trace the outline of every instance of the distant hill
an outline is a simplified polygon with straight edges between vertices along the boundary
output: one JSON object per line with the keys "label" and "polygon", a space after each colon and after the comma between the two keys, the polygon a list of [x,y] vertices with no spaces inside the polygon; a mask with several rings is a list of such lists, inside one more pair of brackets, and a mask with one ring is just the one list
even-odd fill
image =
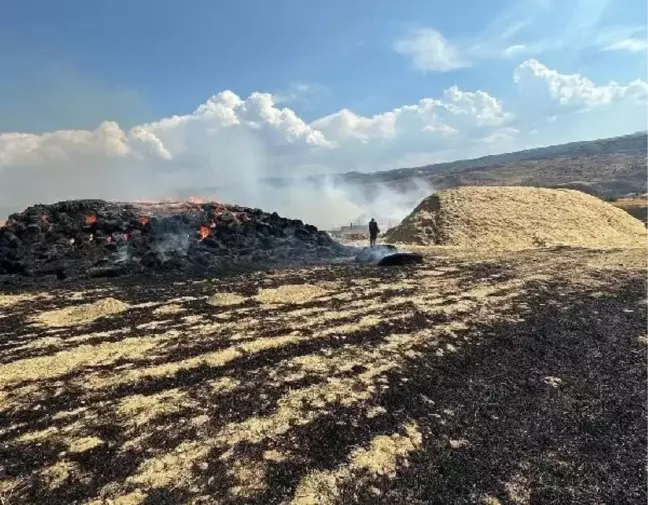
{"label": "distant hill", "polygon": [[[645,193],[648,182],[646,169],[648,142],[648,132],[639,132],[629,135],[591,141],[576,142],[515,152],[410,168],[403,168],[366,173],[352,172],[337,174],[307,176],[298,180],[315,189],[326,179],[340,185],[362,186],[370,198],[373,188],[386,185],[405,192],[421,183],[427,183],[437,189],[445,189],[458,186],[493,185],[521,185],[545,187],[562,187],[579,190],[602,197],[615,197],[633,193]],[[216,194],[227,194],[227,187],[204,187],[198,188],[188,188],[178,192],[177,196]],[[261,180],[270,187],[280,189],[295,182],[295,178],[269,177]]]}
{"label": "distant hill", "polygon": [[415,180],[425,181],[439,189],[470,185],[521,185],[551,187],[566,187],[580,190],[600,196],[617,196],[633,192],[642,193],[646,192],[647,176],[646,167],[648,143],[648,132],[638,132],[633,134],[612,138],[564,144],[516,152],[411,168],[405,168],[369,173],[348,172],[337,177],[338,182],[366,185],[384,183],[405,189]]}

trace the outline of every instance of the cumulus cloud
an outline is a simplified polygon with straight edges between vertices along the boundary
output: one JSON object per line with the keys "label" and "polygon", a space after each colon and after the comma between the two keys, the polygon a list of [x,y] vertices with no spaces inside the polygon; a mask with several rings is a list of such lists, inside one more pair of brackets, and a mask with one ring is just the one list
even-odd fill
{"label": "cumulus cloud", "polygon": [[[0,198],[7,207],[22,207],[35,202],[46,202],[59,199],[97,197],[115,199],[150,198],[202,190],[224,200],[263,207],[302,217],[324,226],[347,221],[370,203],[353,188],[341,188],[329,183],[318,188],[297,186],[276,188],[263,181],[269,177],[304,177],[314,174],[330,174],[351,169],[366,170],[394,167],[394,163],[412,151],[430,150],[447,143],[463,147],[471,132],[487,131],[506,122],[510,117],[499,100],[482,91],[468,92],[452,86],[437,98],[429,98],[370,117],[364,117],[346,109],[308,124],[291,109],[278,106],[271,94],[256,92],[244,99],[229,91],[219,92],[188,114],[168,117],[124,130],[115,122],[103,122],[95,131],[71,130],[40,134],[0,133]],[[382,194],[383,203],[391,200]],[[403,207],[392,202],[391,208]]]}
{"label": "cumulus cloud", "polygon": [[[342,224],[369,211],[384,219],[399,220],[430,188],[420,183],[405,196],[383,187],[370,190],[336,184],[329,178],[316,186],[305,180],[309,175],[400,168],[514,150],[528,143],[528,130],[541,128],[533,137],[550,142],[543,132],[555,129],[525,123],[524,111],[511,110],[502,101],[483,90],[466,91],[452,85],[437,97],[430,97],[367,117],[346,109],[308,123],[289,108],[280,105],[272,94],[253,93],[245,99],[230,91],[219,92],[188,114],[172,116],[126,129],[114,122],[104,121],[94,130],[69,130],[38,134],[12,132],[0,133],[0,200],[4,213],[38,202],[49,202],[70,198],[101,198],[124,200],[193,194],[273,210],[326,227]],[[562,74],[530,59],[516,69],[514,77],[522,89],[528,85],[537,92],[542,91],[561,107],[572,106],[591,109],[600,103],[613,104],[620,101],[646,101],[646,82],[637,81],[624,85],[613,83],[597,86],[581,75]],[[278,186],[266,180],[271,177],[291,178],[294,183]],[[571,140],[562,136],[553,142]]]}
{"label": "cumulus cloud", "polygon": [[504,110],[502,102],[483,91],[464,92],[455,85],[444,91],[439,99],[425,98],[415,104],[399,107],[387,112],[368,117],[360,116],[346,109],[313,122],[312,126],[321,131],[329,138],[342,142],[346,141],[393,140],[404,137],[410,138],[423,134],[428,142],[432,140],[430,133],[435,133],[441,138],[469,129],[490,126],[498,126],[510,119],[510,114]]}
{"label": "cumulus cloud", "polygon": [[589,79],[579,74],[563,74],[546,66],[534,59],[529,59],[518,66],[514,72],[514,80],[519,86],[547,92],[551,98],[557,101],[563,106],[570,106],[587,109],[622,101],[629,101],[640,104],[645,103],[648,97],[648,82],[636,80],[624,85],[612,81],[603,85],[596,85]]}

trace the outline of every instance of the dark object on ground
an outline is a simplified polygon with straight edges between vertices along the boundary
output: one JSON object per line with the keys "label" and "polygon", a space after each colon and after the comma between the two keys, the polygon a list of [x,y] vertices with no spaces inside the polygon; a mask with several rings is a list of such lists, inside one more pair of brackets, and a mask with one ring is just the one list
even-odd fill
{"label": "dark object on ground", "polygon": [[423,257],[420,253],[404,252],[397,252],[383,257],[377,264],[379,266],[396,266],[414,264],[419,264],[423,263]]}
{"label": "dark object on ground", "polygon": [[266,268],[276,266],[326,262],[339,257],[347,257],[355,251],[338,243],[327,234],[308,224],[257,209],[213,202],[122,203],[99,200],[73,200],[47,205],[35,205],[20,213],[12,214],[0,231],[0,276],[56,277],[60,279],[83,277],[113,277],[140,272],[198,271],[214,273],[243,268]]}
{"label": "dark object on ground", "polygon": [[361,250],[356,256],[356,262],[363,263],[369,263],[374,264],[381,260],[384,256],[398,252],[398,250],[395,246],[386,244],[372,247],[366,247]]}

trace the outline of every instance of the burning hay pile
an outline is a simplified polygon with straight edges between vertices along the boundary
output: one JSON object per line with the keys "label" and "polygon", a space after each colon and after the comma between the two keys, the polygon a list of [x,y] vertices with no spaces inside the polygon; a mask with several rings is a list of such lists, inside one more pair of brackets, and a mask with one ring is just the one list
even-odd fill
{"label": "burning hay pile", "polygon": [[463,187],[442,191],[426,198],[397,226],[387,231],[384,238],[389,242],[425,245],[444,245],[464,247],[477,247],[519,249],[556,245],[566,245],[580,247],[643,247],[647,237],[645,226],[626,212],[590,195],[574,190],[511,186],[507,187]]}
{"label": "burning hay pile", "polygon": [[173,270],[193,268],[219,270],[235,267],[268,266],[284,263],[319,261],[348,254],[347,249],[313,226],[258,209],[215,203],[176,202],[172,203],[116,203],[99,200],[73,200],[47,205],[35,205],[18,214],[12,214],[4,227],[0,228],[0,275],[17,274],[31,276],[55,275],[60,278],[88,275],[92,277],[111,276],[148,270]]}

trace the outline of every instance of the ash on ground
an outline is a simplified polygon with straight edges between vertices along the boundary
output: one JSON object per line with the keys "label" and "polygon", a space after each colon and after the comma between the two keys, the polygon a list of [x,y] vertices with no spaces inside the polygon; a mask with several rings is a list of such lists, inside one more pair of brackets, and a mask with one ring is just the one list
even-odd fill
{"label": "ash on ground", "polygon": [[358,249],[341,245],[324,232],[311,225],[257,209],[218,203],[167,202],[163,203],[118,203],[101,200],[71,200],[48,205],[35,205],[20,213],[12,214],[0,231],[0,275],[27,277],[55,276],[60,279],[82,277],[103,277],[150,271],[172,271],[196,269],[214,271],[233,269],[328,262],[355,255]]}

